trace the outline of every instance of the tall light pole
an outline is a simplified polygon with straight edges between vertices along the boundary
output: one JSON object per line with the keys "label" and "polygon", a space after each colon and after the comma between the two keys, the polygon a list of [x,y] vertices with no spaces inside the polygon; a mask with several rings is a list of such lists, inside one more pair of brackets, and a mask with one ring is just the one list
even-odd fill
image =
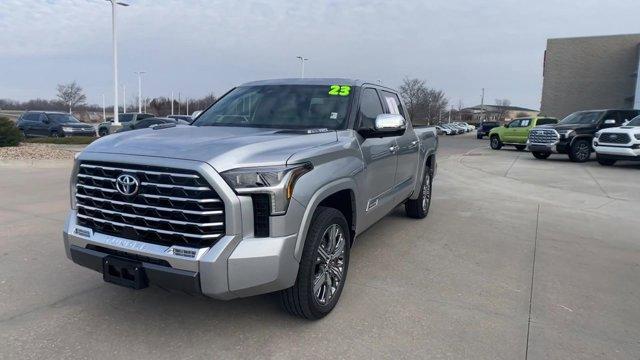
{"label": "tall light pole", "polygon": [[103,121],[106,121],[106,107],[105,100],[105,96],[103,93],[102,97],[102,101],[103,115]]}
{"label": "tall light pole", "polygon": [[309,60],[308,58],[305,58],[301,56],[297,56],[297,60],[298,58],[301,62],[301,78],[304,78],[304,74],[305,62]]}
{"label": "tall light pole", "polygon": [[114,119],[113,123],[116,125],[119,125],[118,111],[118,79],[117,56],[117,39],[116,16],[116,9],[118,5],[126,7],[130,5],[128,4],[114,0],[105,0],[111,3],[112,7],[112,26],[113,48],[113,59],[114,93]]}
{"label": "tall light pole", "polygon": [[172,90],[171,95],[171,115],[174,115],[174,93]]}
{"label": "tall light pole", "polygon": [[135,74],[137,74],[138,78],[138,112],[141,113],[142,111],[142,89],[141,91],[142,85],[142,74],[144,74],[147,72],[143,71],[136,71]]}
{"label": "tall light pole", "polygon": [[126,85],[123,85],[123,113],[125,113],[127,112],[126,99]]}

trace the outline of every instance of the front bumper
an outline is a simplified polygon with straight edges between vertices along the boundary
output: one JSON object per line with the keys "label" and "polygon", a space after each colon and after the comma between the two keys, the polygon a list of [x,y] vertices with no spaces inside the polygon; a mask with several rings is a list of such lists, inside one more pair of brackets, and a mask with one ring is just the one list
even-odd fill
{"label": "front bumper", "polygon": [[[178,246],[163,246],[95,232],[76,223],[77,211],[71,210],[68,215],[63,232],[64,245],[67,257],[78,264],[102,273],[101,260],[115,250],[118,256],[142,262],[147,274],[149,284],[191,292],[200,293],[206,296],[223,300],[272,292],[292,287],[297,277],[299,262],[295,255],[296,247],[306,208],[297,201],[291,201],[286,215],[270,217],[270,237],[258,238],[253,235],[253,204],[250,196],[240,196],[234,193],[211,166],[205,163],[174,159],[123,155],[118,155],[121,162],[154,166],[168,166],[196,170],[211,184],[225,204],[225,234],[210,247],[198,249],[187,248],[191,252],[177,251],[186,249]],[[79,160],[110,161],[113,155],[107,154],[82,152]]]}
{"label": "front bumper", "polygon": [[552,143],[543,144],[537,143],[531,143],[527,140],[527,150],[531,152],[553,153],[558,154],[566,154],[568,150],[569,146],[569,142],[560,141]]}
{"label": "front bumper", "polygon": [[594,142],[594,148],[599,158],[608,158],[618,160],[640,160],[640,149],[634,149],[630,146],[610,146],[596,145],[596,142]]}

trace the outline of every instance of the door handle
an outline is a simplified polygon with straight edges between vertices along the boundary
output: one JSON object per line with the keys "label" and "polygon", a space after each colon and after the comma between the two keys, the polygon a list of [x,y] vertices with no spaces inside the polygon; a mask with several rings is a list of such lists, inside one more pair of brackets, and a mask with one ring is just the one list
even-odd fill
{"label": "door handle", "polygon": [[415,140],[411,142],[411,147],[415,147],[418,143],[418,142],[419,141]]}
{"label": "door handle", "polygon": [[392,153],[395,153],[399,148],[399,146],[398,145],[394,145],[394,146],[389,147],[389,151]]}

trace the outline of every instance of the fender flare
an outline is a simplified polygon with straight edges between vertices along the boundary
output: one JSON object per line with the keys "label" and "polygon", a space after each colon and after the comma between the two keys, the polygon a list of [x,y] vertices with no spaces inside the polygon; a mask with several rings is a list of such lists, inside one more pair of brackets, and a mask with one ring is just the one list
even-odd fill
{"label": "fender flare", "polygon": [[569,149],[575,142],[575,141],[582,140],[587,140],[592,146],[592,142],[594,137],[593,135],[584,134],[580,134],[573,137],[570,141],[568,147],[569,145]]}
{"label": "fender flare", "polygon": [[[320,203],[329,196],[337,192],[344,190],[349,190],[353,192],[355,198],[357,199],[358,195],[355,180],[350,178],[343,178],[331,182],[323,186],[314,193],[306,207],[298,233],[294,250],[294,258],[298,261],[300,261],[304,247],[308,230],[315,211]],[[356,221],[357,208],[352,210],[354,214],[353,219],[354,225]],[[357,205],[357,201],[354,205]]]}

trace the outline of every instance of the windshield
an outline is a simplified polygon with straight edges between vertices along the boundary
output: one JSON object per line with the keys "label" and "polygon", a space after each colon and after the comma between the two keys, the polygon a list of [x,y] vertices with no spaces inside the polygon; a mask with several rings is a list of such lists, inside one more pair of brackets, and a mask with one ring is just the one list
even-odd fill
{"label": "windshield", "polygon": [[626,126],[640,126],[640,116],[637,116],[631,120]]}
{"label": "windshield", "polygon": [[231,126],[254,127],[283,128],[325,128],[334,130],[346,128],[347,122],[347,113],[352,96],[352,90],[351,86],[335,85],[265,85],[257,86],[238,87],[225,96],[199,116],[193,125],[198,126]]}
{"label": "windshield", "polygon": [[560,124],[595,124],[600,118],[603,112],[601,111],[593,111],[589,112],[577,112],[570,115],[565,118],[558,123]]}
{"label": "windshield", "polygon": [[79,123],[80,121],[73,116],[69,114],[62,114],[50,113],[46,116],[51,120],[58,123]]}

